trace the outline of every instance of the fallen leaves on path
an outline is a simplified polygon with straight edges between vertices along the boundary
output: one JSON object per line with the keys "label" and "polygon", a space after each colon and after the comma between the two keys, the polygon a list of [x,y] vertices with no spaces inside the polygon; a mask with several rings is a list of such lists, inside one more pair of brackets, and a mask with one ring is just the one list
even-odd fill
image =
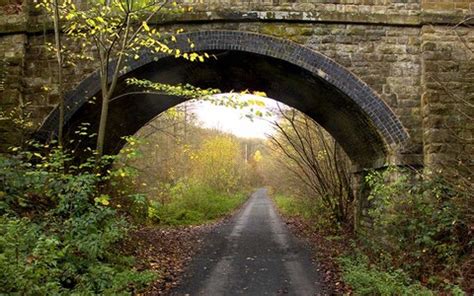
{"label": "fallen leaves on path", "polygon": [[126,248],[132,250],[132,255],[136,257],[137,261],[137,269],[142,270],[150,270],[155,272],[159,275],[156,281],[151,284],[141,295],[166,295],[170,290],[178,285],[180,276],[193,256],[198,250],[201,245],[206,234],[215,227],[215,223],[210,225],[175,227],[147,227],[137,230],[130,234],[130,238]]}
{"label": "fallen leaves on path", "polygon": [[328,237],[314,230],[310,223],[299,217],[288,217],[283,215],[284,220],[294,234],[308,242],[312,249],[318,269],[323,278],[326,287],[332,291],[332,295],[350,295],[352,291],[350,287],[343,282],[342,278],[341,271],[336,261],[337,257],[347,252],[350,248],[346,239],[328,239]]}

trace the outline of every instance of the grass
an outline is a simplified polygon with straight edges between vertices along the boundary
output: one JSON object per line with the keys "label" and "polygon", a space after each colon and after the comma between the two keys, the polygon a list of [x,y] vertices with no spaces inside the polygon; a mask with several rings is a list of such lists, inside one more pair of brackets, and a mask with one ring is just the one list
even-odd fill
{"label": "grass", "polygon": [[333,227],[334,225],[328,221],[328,212],[321,204],[311,200],[307,198],[299,198],[291,196],[280,194],[276,194],[274,198],[275,204],[284,215],[292,217],[300,217],[307,221],[311,221],[314,227],[321,228]]}
{"label": "grass", "polygon": [[220,218],[230,213],[248,199],[248,194],[243,192],[231,193],[219,192],[202,184],[190,184],[184,188],[172,191],[171,201],[163,205],[156,203],[151,207],[149,215],[151,218],[163,225],[194,225],[203,224]]}
{"label": "grass", "polygon": [[304,206],[304,202],[303,200],[284,195],[280,194],[276,194],[278,195],[275,195],[274,200],[277,206],[283,213],[284,214],[290,216],[299,216],[306,217],[304,218],[310,217],[311,213],[310,209]]}

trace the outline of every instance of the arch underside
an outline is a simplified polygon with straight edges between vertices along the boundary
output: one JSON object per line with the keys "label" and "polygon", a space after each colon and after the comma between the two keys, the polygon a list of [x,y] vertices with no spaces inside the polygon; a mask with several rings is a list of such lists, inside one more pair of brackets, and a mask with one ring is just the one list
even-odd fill
{"label": "arch underside", "polygon": [[[224,92],[245,90],[243,89],[263,91],[270,97],[297,109],[311,117],[328,131],[340,144],[356,165],[363,168],[374,167],[384,162],[388,145],[404,142],[407,135],[397,118],[369,87],[334,62],[321,55],[294,43],[260,35],[238,32],[201,32],[188,34],[196,45],[196,51],[204,51],[216,55],[218,59],[210,59],[203,63],[192,63],[181,59],[144,55],[142,59],[130,63],[130,71],[123,76],[115,94],[138,91],[135,87],[128,86],[122,81],[129,76],[167,83],[187,83],[204,88],[218,88]],[[109,115],[105,149],[106,153],[117,153],[124,144],[120,137],[133,134],[160,113],[184,101],[183,98],[150,94],[124,96],[110,103]],[[99,92],[97,73],[88,78],[68,97],[66,118],[67,122],[66,131],[70,136],[81,122],[90,122],[93,131],[97,128],[100,112],[100,103],[88,104],[87,100]],[[45,122],[38,135],[45,137],[55,132],[57,125],[57,112],[52,114]],[[178,41],[178,46],[187,49],[183,41]]]}

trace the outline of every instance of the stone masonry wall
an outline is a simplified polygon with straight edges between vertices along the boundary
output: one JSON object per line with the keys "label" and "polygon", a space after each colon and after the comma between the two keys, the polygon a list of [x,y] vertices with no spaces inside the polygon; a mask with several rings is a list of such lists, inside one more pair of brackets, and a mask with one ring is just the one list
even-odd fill
{"label": "stone masonry wall", "polygon": [[[473,158],[474,154],[474,30],[464,27],[458,27],[424,26],[422,32],[422,64],[423,74],[422,78],[423,92],[422,97],[424,161],[433,173],[447,173],[453,177],[472,177],[474,166]],[[457,172],[453,172],[451,168],[457,168]]]}
{"label": "stone masonry wall", "polygon": [[410,142],[400,149],[395,150],[399,153],[392,158],[393,163],[399,163],[422,164],[422,137],[420,99],[421,91],[420,79],[421,75],[420,42],[420,29],[415,27],[406,28],[393,26],[344,24],[314,24],[260,23],[247,22],[243,23],[215,24],[186,26],[187,31],[224,29],[254,32],[291,40],[313,49],[331,58],[348,69],[378,93],[399,117],[411,136]]}
{"label": "stone masonry wall", "polygon": [[[179,17],[176,21],[212,21],[271,20],[309,22],[336,22],[409,25],[419,25],[425,23],[455,23],[460,21],[467,15],[471,14],[474,9],[474,4],[472,0],[240,0],[177,0],[187,6],[191,6],[193,10]],[[0,32],[12,32],[20,30],[32,32],[41,32],[44,28],[44,18],[34,7],[34,0],[0,0],[0,28]],[[22,10],[18,13],[12,13],[12,3],[16,4],[21,3]],[[2,11],[8,11],[8,17],[2,18]],[[74,0],[78,4],[84,4],[82,0]],[[1,9],[3,7],[10,7],[7,9]]]}
{"label": "stone masonry wall", "polygon": [[[44,119],[44,114],[49,114],[58,103],[57,64],[56,58],[45,46],[45,42],[54,43],[54,35],[48,34],[46,35],[33,35],[29,36],[26,48],[25,74],[23,78],[24,83],[29,86],[24,91],[25,100],[31,103],[29,109],[32,113],[32,117],[37,127]],[[98,64],[92,62],[83,61],[70,65],[64,65],[63,72],[64,79],[63,84],[66,91],[70,91],[88,76],[98,69]],[[67,40],[63,40],[63,44],[69,48],[75,47],[67,45]]]}
{"label": "stone masonry wall", "polygon": [[433,11],[437,13],[444,13],[454,11],[470,11],[474,10],[474,2],[471,0],[422,0],[422,8],[426,11]]}
{"label": "stone masonry wall", "polygon": [[[420,30],[416,28],[403,28],[390,26],[322,24],[316,26],[312,24],[259,23],[255,22],[199,25],[186,25],[186,31],[223,29],[255,32],[292,40],[305,45],[333,59],[351,71],[379,94],[395,112],[408,130],[411,137],[410,143],[397,152],[401,155],[394,156],[394,162],[417,164],[422,163],[422,143],[421,116],[419,98],[421,94],[420,85]],[[29,36],[26,52],[25,74],[24,83],[29,86],[24,93],[26,100],[32,103],[31,108],[35,120],[38,125],[47,113],[53,109],[57,102],[55,87],[56,66],[54,58],[44,48],[45,37],[41,35]],[[75,85],[95,70],[94,65],[85,64],[65,68],[65,73],[68,89],[72,89]],[[46,85],[53,90],[47,91],[42,87]]]}
{"label": "stone masonry wall", "polygon": [[0,37],[0,61],[2,65],[1,69],[3,73],[2,74],[3,85],[0,91],[0,111],[4,111],[7,113],[2,116],[0,114],[0,151],[4,151],[13,144],[16,144],[17,135],[11,133],[12,128],[9,120],[5,120],[4,116],[8,116],[8,113],[13,108],[24,102],[24,98],[23,94],[24,90],[24,83],[23,79],[24,73],[24,67],[26,60],[26,47],[28,39],[26,34],[14,34]]}
{"label": "stone masonry wall", "polygon": [[388,22],[409,23],[416,22],[416,17],[420,12],[420,0],[307,0],[266,0],[248,1],[214,0],[205,1],[199,0],[183,0],[182,2],[193,7],[196,12],[206,12],[209,17],[217,18],[232,15],[236,17],[248,18],[255,17],[265,19],[293,19],[295,18],[309,20],[328,20],[332,19],[354,21]]}
{"label": "stone masonry wall", "polygon": [[[278,0],[243,1],[222,0],[183,0],[185,4],[194,6],[193,12],[178,20],[178,25],[168,24],[168,28],[182,27],[188,31],[218,29],[250,31],[292,40],[305,45],[333,59],[351,71],[376,91],[398,115],[411,137],[406,146],[396,150],[391,162],[406,164],[423,164],[435,167],[439,164],[458,161],[457,155],[473,155],[473,145],[465,140],[473,137],[472,109],[466,109],[464,105],[472,106],[474,87],[472,50],[474,46],[473,29],[466,26],[472,19],[452,30],[463,19],[469,19],[473,14],[474,5],[472,0]],[[23,4],[20,11],[0,10],[0,43],[0,57],[8,66],[7,78],[4,91],[0,91],[0,105],[4,109],[21,99],[29,102],[37,126],[58,102],[55,90],[55,60],[44,48],[44,41],[52,42],[53,35],[46,33],[50,27],[31,7]],[[93,65],[86,63],[65,68],[67,87],[71,89],[97,68]],[[0,146],[7,144],[9,128],[0,123]],[[1,8],[22,0],[0,0]],[[46,84],[52,91],[44,90]]]}

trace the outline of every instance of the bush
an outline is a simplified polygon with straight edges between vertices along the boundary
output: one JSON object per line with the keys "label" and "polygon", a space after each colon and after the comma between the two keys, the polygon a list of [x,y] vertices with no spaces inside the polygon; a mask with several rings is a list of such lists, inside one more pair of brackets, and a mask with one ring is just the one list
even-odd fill
{"label": "bush", "polygon": [[384,269],[394,268],[403,270],[412,277],[433,288],[440,289],[463,281],[461,267],[472,251],[473,239],[469,234],[469,218],[466,214],[465,208],[468,204],[469,197],[463,193],[455,191],[441,180],[424,178],[405,171],[391,169],[385,172],[379,172],[368,175],[367,180],[372,189],[370,198],[371,204],[369,214],[371,225],[363,237],[365,250],[371,260]]}
{"label": "bush", "polygon": [[149,213],[151,219],[166,225],[184,225],[199,224],[214,220],[227,214],[245,201],[247,196],[243,193],[223,193],[204,184],[190,180],[185,181],[181,181],[171,188],[169,202],[164,204],[153,202],[152,208]]}
{"label": "bush", "polygon": [[116,211],[110,204],[108,195],[101,193],[100,186],[110,178],[111,174],[99,174],[86,170],[92,163],[85,163],[78,167],[72,165],[65,167],[70,158],[58,149],[51,149],[44,153],[26,151],[20,153],[15,157],[0,157],[0,271],[0,292],[8,294],[35,295],[86,294],[128,294],[137,291],[155,276],[150,273],[139,273],[132,268],[133,260],[120,254],[114,247],[126,234],[130,226]]}
{"label": "bush", "polygon": [[[468,290],[472,281],[469,271],[472,263],[472,248],[474,241],[470,231],[472,227],[472,208],[468,207],[471,201],[469,192],[458,192],[439,179],[423,177],[410,172],[392,168],[386,171],[374,172],[368,175],[367,181],[371,188],[370,205],[363,230],[358,235],[358,243],[355,250],[367,256],[362,258],[346,258],[341,261],[344,271],[344,279],[358,295],[428,295],[435,294],[464,295],[461,286]],[[274,201],[285,214],[292,216],[300,216],[312,222],[324,234],[329,227],[328,220],[324,215],[324,207],[319,207],[315,200],[277,195]]]}

